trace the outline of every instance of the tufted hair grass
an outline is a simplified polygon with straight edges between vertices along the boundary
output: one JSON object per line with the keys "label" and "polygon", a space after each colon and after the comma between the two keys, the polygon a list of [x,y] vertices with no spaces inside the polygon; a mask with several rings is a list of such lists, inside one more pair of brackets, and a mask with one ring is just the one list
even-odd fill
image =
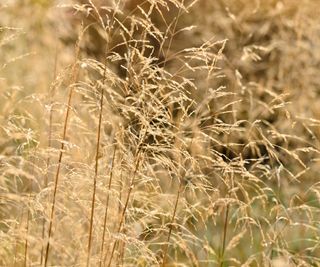
{"label": "tufted hair grass", "polygon": [[114,0],[41,1],[29,0],[0,3],[0,266],[7,266],[252,266],[320,266],[319,235],[319,102],[319,79],[317,71],[320,61],[320,41],[317,4],[310,0],[257,1],[249,0]]}

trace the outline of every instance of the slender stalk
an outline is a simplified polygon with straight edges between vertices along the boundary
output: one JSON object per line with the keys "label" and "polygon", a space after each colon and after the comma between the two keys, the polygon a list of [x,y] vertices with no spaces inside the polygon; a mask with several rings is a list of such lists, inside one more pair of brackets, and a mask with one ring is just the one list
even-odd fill
{"label": "slender stalk", "polygon": [[[28,256],[29,244],[28,239],[30,223],[30,204],[32,195],[33,183],[32,181],[29,181],[29,189],[28,187],[29,192],[27,200],[27,216],[26,221],[27,219],[26,225],[26,229],[25,244],[24,265],[26,267],[28,266]],[[32,161],[32,174],[34,175],[35,158],[33,156],[31,163]]]}
{"label": "slender stalk", "polygon": [[224,257],[226,244],[226,240],[228,224],[229,208],[229,204],[227,204],[226,209],[225,215],[224,226],[223,236],[221,252],[220,257],[220,267],[223,267],[224,263]]}
{"label": "slender stalk", "polygon": [[27,267],[28,261],[28,240],[29,226],[30,212],[29,208],[29,204],[31,196],[31,192],[28,197],[27,214],[27,222],[26,229],[25,246],[24,262],[24,266]]}
{"label": "slender stalk", "polygon": [[289,224],[289,221],[286,221],[286,222],[281,229],[279,229],[275,236],[275,237],[271,243],[267,250],[266,255],[270,254],[270,258],[272,261],[273,257],[273,250],[274,246],[277,241],[281,236],[283,233],[285,229]]}
{"label": "slender stalk", "polygon": [[[101,266],[104,241],[106,227],[106,223],[108,210],[109,194],[111,186],[113,171],[114,162],[116,150],[116,148],[115,147],[112,161],[112,165],[110,173],[109,185],[109,189],[107,197],[106,211],[105,212],[103,229],[102,242],[100,255],[99,266]],[[103,85],[104,85],[106,81],[107,67],[107,55],[109,48],[109,44],[107,41],[105,48],[105,59],[104,64],[103,81]],[[100,143],[101,120],[102,119],[103,99],[103,89],[102,87],[102,91],[100,107],[99,128],[98,141]],[[98,148],[97,146],[96,163],[96,171],[97,173],[98,161]],[[90,236],[92,232],[92,222],[90,222]],[[92,205],[92,217],[93,215],[94,204],[93,202]],[[105,25],[103,24],[103,20],[101,20],[103,28],[105,29]],[[90,254],[89,247],[88,245],[88,255]],[[90,237],[89,235],[89,246],[90,244]],[[96,9],[96,11],[98,16],[99,16],[99,14]],[[94,181],[95,185],[93,186],[96,186],[96,181]],[[95,187],[94,189],[94,196],[95,194]],[[89,266],[88,261],[87,262],[87,266]],[[95,174],[95,180],[96,178],[97,177]],[[92,1],[90,3],[93,5]],[[93,218],[90,219],[93,220]],[[93,201],[94,202],[94,198]]]}
{"label": "slender stalk", "polygon": [[125,242],[121,240],[118,243],[117,247],[118,251],[118,253],[115,261],[115,265],[119,267],[122,266],[123,266],[124,262],[124,256],[125,246]]}
{"label": "slender stalk", "polygon": [[[164,68],[166,66],[167,60],[170,48],[171,48],[174,36],[178,23],[178,21],[181,15],[181,7],[180,5],[177,16],[176,15],[175,20],[169,41],[169,43],[166,51],[164,55],[164,60],[159,64],[163,63]],[[162,42],[160,46],[159,52],[158,54],[158,58],[160,58],[160,54],[162,50],[163,51],[164,42]],[[182,6],[184,4],[184,0],[181,3]],[[165,37],[164,40],[166,39]],[[169,31],[169,28],[168,29]]]}
{"label": "slender stalk", "polygon": [[[122,192],[125,185],[123,184],[123,180],[122,169],[121,171],[119,185],[120,185],[119,192],[119,202],[118,208],[119,220],[120,220],[121,213],[122,193],[124,192]],[[119,241],[119,245],[120,249],[116,262],[116,266],[123,266],[124,258],[124,246],[123,242]]]}
{"label": "slender stalk", "polygon": [[[52,145],[52,133],[53,115],[53,111],[52,106],[53,102],[52,95],[55,88],[55,84],[53,84],[52,89],[51,91],[50,89],[50,96],[49,94],[50,100],[49,120],[48,135],[48,149],[50,149]],[[47,166],[47,170],[44,179],[44,188],[48,188],[49,175],[50,157],[50,155],[48,151],[46,166]],[[53,82],[55,82],[57,75],[57,70],[58,54],[58,50],[56,46],[55,58],[54,65],[54,71]],[[42,240],[44,240],[45,236],[45,227],[46,221],[44,217],[43,216],[42,223]],[[43,262],[44,244],[42,244],[40,260],[40,264],[42,267]]]}
{"label": "slender stalk", "polygon": [[92,242],[93,218],[94,219],[95,200],[96,196],[96,187],[98,172],[98,165],[100,143],[101,133],[102,119],[103,107],[104,91],[102,87],[101,91],[100,108],[100,109],[97,138],[96,152],[95,163],[95,172],[93,184],[93,191],[91,209],[90,223],[89,232],[88,248],[87,255],[87,267],[90,265],[90,258]]}
{"label": "slender stalk", "polygon": [[[139,168],[141,156],[140,155],[140,151],[138,148],[136,164],[132,178],[130,182],[130,186],[129,187],[128,192],[123,210],[121,216],[119,224],[117,231],[118,235],[120,233],[122,228],[125,217],[125,215],[129,202],[132,191],[134,187],[136,176],[137,172]],[[112,262],[113,255],[115,251],[116,246],[118,242],[115,240],[112,247],[111,253],[107,267],[110,267]]]}
{"label": "slender stalk", "polygon": [[176,213],[182,189],[182,183],[183,182],[179,181],[179,186],[178,191],[176,197],[175,204],[171,220],[169,227],[169,230],[166,244],[165,245],[163,252],[163,258],[161,266],[164,267],[165,267],[167,258],[167,254],[169,245],[172,232],[172,228],[176,215]]}
{"label": "slender stalk", "polygon": [[125,185],[123,183],[123,177],[122,168],[121,171],[120,175],[119,188],[119,197],[118,210],[119,218],[120,220],[121,208],[121,202],[122,204],[121,200],[122,202],[123,189]]}
{"label": "slender stalk", "polygon": [[112,163],[110,173],[108,188],[105,213],[104,217],[103,230],[101,244],[100,258],[99,263],[99,267],[103,266],[102,265],[103,257],[104,245],[106,229],[106,226],[108,214],[109,200],[110,196],[110,192],[112,183],[113,175],[113,171],[115,162],[115,158],[117,147],[118,146],[115,146],[113,154]]}
{"label": "slender stalk", "polygon": [[62,159],[65,146],[65,142],[67,133],[68,124],[70,112],[73,93],[74,88],[74,84],[77,79],[79,71],[78,61],[80,53],[80,43],[83,31],[83,26],[81,29],[78,40],[76,46],[75,61],[72,68],[72,75],[69,86],[70,88],[69,92],[67,108],[65,116],[64,124],[63,129],[62,140],[59,154],[57,171],[56,172],[54,183],[54,188],[53,197],[51,205],[51,211],[49,224],[48,231],[48,236],[47,240],[45,257],[44,266],[46,267],[48,263],[49,254],[50,250],[50,239],[52,235],[52,227],[54,218],[56,199],[57,190],[59,179]]}

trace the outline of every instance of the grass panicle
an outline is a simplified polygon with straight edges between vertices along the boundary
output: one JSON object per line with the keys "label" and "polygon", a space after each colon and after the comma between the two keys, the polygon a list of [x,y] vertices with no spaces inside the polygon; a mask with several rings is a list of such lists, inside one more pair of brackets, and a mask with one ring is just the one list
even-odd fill
{"label": "grass panicle", "polygon": [[319,91],[320,39],[317,1],[307,0],[258,1],[254,0],[106,0],[67,0],[6,1],[0,7],[0,266],[216,266],[320,266],[319,231],[320,209],[319,162],[320,148]]}

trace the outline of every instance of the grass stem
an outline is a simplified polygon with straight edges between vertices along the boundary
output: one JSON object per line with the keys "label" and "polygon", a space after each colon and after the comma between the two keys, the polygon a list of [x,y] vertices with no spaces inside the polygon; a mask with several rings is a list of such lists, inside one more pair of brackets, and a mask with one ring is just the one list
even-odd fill
{"label": "grass stem", "polygon": [[56,173],[54,182],[54,186],[53,197],[51,205],[51,210],[48,230],[48,234],[46,247],[45,254],[44,267],[48,265],[49,254],[50,250],[50,240],[52,236],[52,229],[53,223],[56,204],[56,197],[59,179],[62,160],[64,152],[68,126],[69,117],[70,115],[71,105],[74,88],[74,84],[78,78],[79,68],[78,61],[80,54],[80,44],[82,35],[83,25],[81,29],[76,47],[75,57],[75,61],[72,68],[72,75],[71,80],[69,86],[70,87],[69,91],[68,100],[63,129],[62,138],[58,160],[58,165]]}
{"label": "grass stem", "polygon": [[[128,192],[123,210],[121,216],[117,231],[117,233],[118,235],[121,231],[125,217],[126,212],[129,202],[132,191],[134,187],[136,176],[140,165],[141,157],[140,150],[138,150],[136,158],[136,162],[135,167],[131,181],[129,187]],[[117,243],[117,239],[116,239],[113,244],[111,251],[111,252],[107,266],[108,267],[112,266],[111,265],[113,256],[118,242]]]}
{"label": "grass stem", "polygon": [[225,253],[226,241],[228,225],[229,208],[229,204],[226,205],[225,215],[224,224],[223,233],[222,246],[220,256],[220,267],[223,267],[224,265],[224,257]]}
{"label": "grass stem", "polygon": [[173,212],[171,220],[169,227],[169,233],[168,231],[167,241],[163,250],[163,258],[161,266],[164,267],[166,266],[167,257],[170,240],[172,233],[173,224],[176,217],[176,214],[179,201],[183,185],[182,186],[182,181],[179,181],[179,186],[178,191],[176,195],[175,203]]}
{"label": "grass stem", "polygon": [[95,171],[93,185],[93,191],[91,207],[90,223],[89,230],[88,250],[87,253],[87,267],[90,266],[90,258],[92,242],[92,234],[93,228],[94,212],[95,206],[96,190],[96,186],[98,173],[98,169],[99,165],[98,166],[99,158],[99,153],[101,134],[102,121],[103,105],[104,94],[104,90],[102,87],[101,91],[100,108],[99,119],[97,137],[96,151],[95,164]]}

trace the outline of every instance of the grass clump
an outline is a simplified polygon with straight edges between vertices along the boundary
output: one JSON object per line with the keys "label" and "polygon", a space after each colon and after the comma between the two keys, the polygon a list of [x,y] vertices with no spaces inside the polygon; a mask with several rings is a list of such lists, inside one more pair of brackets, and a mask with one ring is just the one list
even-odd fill
{"label": "grass clump", "polygon": [[[313,1],[233,1],[150,0],[110,1],[79,0],[75,2],[30,1],[26,6],[17,1],[1,6],[0,12],[8,14],[0,19],[1,74],[0,133],[0,240],[0,265],[9,266],[315,266],[320,264],[318,246],[319,233],[318,138],[318,104],[317,93],[319,82],[316,70],[319,59],[317,15]],[[12,22],[16,12],[28,14],[33,11],[32,21],[22,18]]]}

